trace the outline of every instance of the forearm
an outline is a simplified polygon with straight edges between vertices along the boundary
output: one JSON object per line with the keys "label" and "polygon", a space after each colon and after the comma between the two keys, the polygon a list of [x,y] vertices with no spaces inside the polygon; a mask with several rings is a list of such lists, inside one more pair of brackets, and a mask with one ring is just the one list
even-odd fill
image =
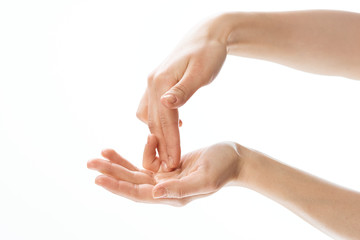
{"label": "forearm", "polygon": [[256,191],[274,200],[287,208],[317,228],[329,235],[337,239],[360,239],[360,194],[356,192],[340,187],[283,164],[272,159],[257,152],[249,151],[245,156],[243,170],[239,179],[239,184]]}
{"label": "forearm", "polygon": [[253,58],[261,59],[281,64],[304,71],[320,74],[329,75],[336,75],[356,79],[360,79],[360,14],[348,12],[319,10],[317,11],[304,11],[269,13],[230,13],[222,15],[216,18],[213,25],[215,34],[221,33],[221,39],[225,41],[229,54]]}

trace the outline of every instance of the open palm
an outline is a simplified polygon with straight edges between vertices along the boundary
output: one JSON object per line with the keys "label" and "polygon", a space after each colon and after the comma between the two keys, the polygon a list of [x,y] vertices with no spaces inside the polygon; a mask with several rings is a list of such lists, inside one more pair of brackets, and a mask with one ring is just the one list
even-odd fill
{"label": "open palm", "polygon": [[138,202],[169,204],[175,206],[182,206],[197,198],[206,196],[215,192],[225,185],[231,182],[237,178],[241,169],[240,152],[240,146],[234,143],[226,142],[213,145],[209,147],[197,150],[182,156],[180,166],[172,172],[165,172],[161,171],[155,172],[149,170],[159,169],[160,161],[156,155],[157,141],[155,135],[150,135],[144,151],[143,166],[148,169],[140,169],[136,167],[113,150],[104,150],[101,155],[106,159],[93,159],[88,162],[88,168],[96,170],[103,174],[96,178],[95,183],[116,194]]}

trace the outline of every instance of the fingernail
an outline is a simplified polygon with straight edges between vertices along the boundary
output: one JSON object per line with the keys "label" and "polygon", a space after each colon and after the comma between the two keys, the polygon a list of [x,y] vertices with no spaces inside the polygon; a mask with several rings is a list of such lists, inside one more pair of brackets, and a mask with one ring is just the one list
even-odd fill
{"label": "fingernail", "polygon": [[162,97],[163,98],[170,104],[175,104],[177,100],[177,99],[174,95],[170,94],[167,94]]}
{"label": "fingernail", "polygon": [[154,193],[153,197],[156,198],[163,198],[167,196],[167,192],[165,188],[161,187],[162,188],[158,188]]}

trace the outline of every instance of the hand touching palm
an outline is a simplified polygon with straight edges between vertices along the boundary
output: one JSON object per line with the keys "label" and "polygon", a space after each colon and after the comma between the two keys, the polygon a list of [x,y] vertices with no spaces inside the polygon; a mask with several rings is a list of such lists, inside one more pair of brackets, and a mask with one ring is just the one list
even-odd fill
{"label": "hand touching palm", "polygon": [[160,167],[160,161],[156,155],[157,140],[154,135],[150,135],[144,151],[143,166],[151,170],[139,169],[118,154],[113,150],[104,150],[101,155],[108,160],[100,159],[93,159],[88,162],[88,168],[96,170],[104,174],[97,177],[95,183],[114,193],[138,202],[155,203],[163,203],[178,206],[184,205],[197,198],[206,196],[215,192],[225,185],[234,181],[238,180],[241,169],[242,163],[240,156],[241,150],[241,146],[230,142],[221,143],[186,154],[181,158],[180,167],[171,172],[158,171]]}
{"label": "hand touching palm", "polygon": [[158,150],[161,161],[165,163],[167,167],[162,170],[169,171],[178,168],[181,153],[180,144],[180,135],[178,125],[179,117],[178,108],[183,105],[200,88],[212,82],[219,72],[227,56],[226,37],[212,32],[212,28],[216,25],[215,20],[210,20],[201,24],[195,28],[184,38],[170,55],[149,75],[147,88],[142,98],[137,111],[137,117],[148,125],[150,132],[156,136],[159,142]]}

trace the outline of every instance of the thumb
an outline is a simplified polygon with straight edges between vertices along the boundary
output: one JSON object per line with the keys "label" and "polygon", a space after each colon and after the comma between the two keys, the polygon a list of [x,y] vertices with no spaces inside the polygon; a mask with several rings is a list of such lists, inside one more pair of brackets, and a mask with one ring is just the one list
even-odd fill
{"label": "thumb", "polygon": [[164,104],[167,108],[174,109],[178,108],[185,104],[189,99],[202,85],[202,80],[199,78],[197,79],[193,77],[189,74],[185,74],[181,80],[175,85],[162,95],[161,100],[162,104]]}
{"label": "thumb", "polygon": [[179,179],[174,179],[162,182],[156,185],[153,190],[153,198],[183,198],[195,195],[209,193],[210,189],[206,187],[206,183],[203,181],[202,177],[197,174],[193,174],[186,177]]}

